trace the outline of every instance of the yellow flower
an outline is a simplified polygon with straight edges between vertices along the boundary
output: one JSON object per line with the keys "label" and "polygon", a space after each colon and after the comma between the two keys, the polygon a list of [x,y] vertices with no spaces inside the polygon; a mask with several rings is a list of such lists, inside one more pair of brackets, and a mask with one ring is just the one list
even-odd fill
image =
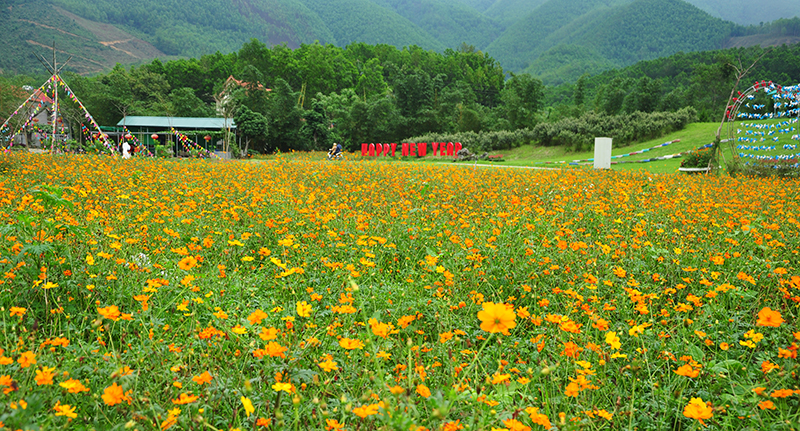
{"label": "yellow flower", "polygon": [[510,335],[508,331],[516,326],[515,320],[516,316],[511,307],[503,303],[496,304],[489,302],[482,303],[483,310],[478,312],[478,317],[481,321],[480,328],[486,332],[495,333],[500,332],[506,335]]}
{"label": "yellow flower", "polygon": [[312,306],[305,301],[299,301],[301,302],[297,302],[296,307],[297,314],[301,317],[309,317],[311,314],[312,310]]}
{"label": "yellow flower", "polygon": [[271,387],[277,392],[284,391],[290,393],[292,392],[292,384],[290,383],[277,382]]}
{"label": "yellow flower", "polygon": [[241,400],[247,416],[248,418],[255,410],[255,409],[251,401],[247,398],[243,396],[241,396],[240,400]]}
{"label": "yellow flower", "polygon": [[605,342],[610,345],[613,349],[620,349],[621,345],[620,339],[617,335],[616,332],[607,332],[605,336]]}

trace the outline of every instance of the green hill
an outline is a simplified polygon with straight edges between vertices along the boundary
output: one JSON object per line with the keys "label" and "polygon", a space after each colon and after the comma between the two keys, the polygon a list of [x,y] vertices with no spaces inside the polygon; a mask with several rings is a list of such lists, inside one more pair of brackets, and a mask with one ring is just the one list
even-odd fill
{"label": "green hill", "polygon": [[690,3],[707,12],[713,16],[744,25],[757,25],[762,23],[770,22],[782,18],[800,17],[800,3],[796,0],[760,0],[757,2],[750,0],[686,0]]}
{"label": "green hill", "polygon": [[[598,11],[609,8],[618,1],[626,0],[549,0],[522,19],[513,24],[504,34],[487,47],[487,51],[492,55],[506,68],[512,70],[523,70],[535,59],[550,48],[565,43],[565,38],[570,38],[569,34],[555,34],[565,27],[571,27],[576,22],[591,22],[593,16],[597,16]],[[577,29],[572,32],[581,30]]]}
{"label": "green hill", "polygon": [[[540,76],[549,84],[575,80],[584,73],[593,74],[611,67],[625,66],[636,62],[670,55],[680,51],[689,52],[722,48],[736,26],[732,23],[716,18],[681,0],[637,0],[630,3],[595,0],[589,3],[582,1],[551,0],[514,26],[488,49],[505,66],[513,70],[526,58],[525,72]],[[507,57],[513,52],[512,47],[517,47],[522,55]],[[593,8],[588,11],[580,8],[588,4]]]}
{"label": "green hill", "polygon": [[[506,71],[529,72],[552,84],[573,81],[579,76],[675,53],[734,47],[800,42],[800,18],[778,20],[761,25],[745,27],[717,18],[683,0],[91,0],[5,0],[6,7],[0,8],[0,25],[5,39],[0,48],[0,70],[13,73],[40,73],[44,71],[33,53],[49,54],[54,41],[62,53],[74,55],[67,69],[85,75],[111,69],[115,64],[141,64],[154,58],[189,57],[198,58],[205,54],[235,52],[253,38],[271,46],[283,44],[292,49],[317,42],[342,47],[355,43],[382,44],[398,47],[417,46],[426,50],[477,49],[494,58]],[[800,3],[794,0],[767,0],[752,10],[768,9],[776,16],[793,16]],[[689,0],[719,16],[721,9],[732,11],[748,6],[743,0],[731,0],[729,8],[725,9],[721,0]]]}
{"label": "green hill", "polygon": [[504,28],[494,20],[482,14],[471,7],[452,0],[372,0],[373,2],[396,12],[415,24],[447,47],[454,48],[464,43],[481,48],[486,46],[503,32]]}
{"label": "green hill", "polygon": [[670,55],[679,52],[703,51],[722,48],[724,42],[736,25],[710,16],[699,9],[681,0],[638,0],[630,4],[616,8],[603,21],[593,20],[585,27],[584,33],[577,42],[581,45],[591,47],[621,65],[628,65],[636,62]]}
{"label": "green hill", "polygon": [[523,18],[527,16],[537,8],[548,0],[498,0],[493,2],[491,6],[484,11],[487,16],[495,19],[502,24],[508,27]]}
{"label": "green hill", "polygon": [[305,6],[314,11],[323,22],[327,23],[336,40],[337,45],[342,46],[357,42],[363,42],[369,44],[387,44],[400,47],[404,46],[417,45],[426,49],[443,50],[446,46],[414,23],[392,10],[381,6],[370,0],[338,0],[334,2],[327,0],[301,0]]}

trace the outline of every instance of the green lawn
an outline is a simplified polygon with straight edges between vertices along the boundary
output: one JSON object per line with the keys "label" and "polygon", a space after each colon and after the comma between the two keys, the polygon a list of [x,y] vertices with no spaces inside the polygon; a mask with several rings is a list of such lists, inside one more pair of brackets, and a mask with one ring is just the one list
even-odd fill
{"label": "green lawn", "polygon": [[[612,157],[651,148],[663,143],[675,140],[681,141],[645,153],[617,159],[611,161],[636,161],[688,151],[709,143],[713,141],[718,123],[693,123],[680,131],[674,132],[659,138],[623,147],[612,147]],[[503,155],[503,162],[489,162],[496,165],[518,166],[567,167],[577,167],[568,163],[558,164],[551,164],[555,162],[581,160],[589,159],[594,157],[593,152],[572,152],[563,147],[544,147],[531,145],[495,152]],[[666,173],[677,172],[681,158],[642,163],[624,163],[611,165],[613,170],[643,170],[655,173]],[[425,162],[450,161],[449,157],[426,157]]]}
{"label": "green lawn", "polygon": [[[637,171],[641,170],[653,173],[677,173],[682,159],[678,158],[638,163],[630,163],[689,151],[713,142],[719,123],[692,123],[682,130],[670,133],[662,137],[621,147],[613,146],[612,156],[619,156],[647,149],[652,149],[644,153],[612,159],[611,170]],[[584,161],[595,156],[592,151],[572,152],[566,147],[548,147],[529,145],[507,150],[496,151],[491,154],[503,156],[502,161],[491,162],[482,160],[476,163],[506,166],[569,168],[592,168],[592,162]],[[396,161],[422,163],[452,163],[452,157],[431,156],[429,147],[429,155],[423,158],[407,157],[379,158],[384,161]],[[776,145],[776,151],[749,151],[752,155],[773,155],[794,153],[798,150],[782,150],[785,138],[779,143],[775,143],[768,139],[762,143],[754,144],[742,143],[746,145]],[[728,145],[723,145],[722,167],[732,157],[733,153]],[[680,141],[659,148],[653,148],[661,144],[676,140]],[[360,159],[360,153],[356,152],[350,159]],[[727,125],[722,131],[723,140],[727,134]],[[767,120],[763,123],[775,122],[779,120]],[[733,151],[740,152],[734,147],[739,143],[734,143]],[[324,154],[318,157],[324,160]],[[462,162],[473,164],[477,162]],[[574,163],[579,160],[585,162]],[[399,147],[397,153],[401,152]]]}

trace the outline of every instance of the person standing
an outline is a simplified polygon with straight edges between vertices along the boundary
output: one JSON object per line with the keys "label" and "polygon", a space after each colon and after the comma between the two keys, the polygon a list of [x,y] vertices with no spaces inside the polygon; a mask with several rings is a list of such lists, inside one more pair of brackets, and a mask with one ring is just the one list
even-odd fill
{"label": "person standing", "polygon": [[129,159],[131,156],[131,148],[130,144],[126,141],[123,141],[122,148],[122,158],[125,159]]}

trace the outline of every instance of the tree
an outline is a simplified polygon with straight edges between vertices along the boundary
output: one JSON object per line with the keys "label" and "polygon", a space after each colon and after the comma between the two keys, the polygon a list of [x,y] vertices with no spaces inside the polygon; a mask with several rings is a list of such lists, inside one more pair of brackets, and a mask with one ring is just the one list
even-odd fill
{"label": "tree", "polygon": [[237,129],[237,133],[241,136],[245,146],[241,150],[241,155],[246,157],[251,143],[255,149],[261,152],[269,152],[266,144],[268,135],[268,119],[259,113],[251,110],[246,106],[240,106],[234,118]]}
{"label": "tree", "polygon": [[209,117],[213,115],[213,109],[195,95],[194,91],[190,88],[186,87],[182,87],[173,90],[170,94],[169,101],[176,116],[181,117]]}
{"label": "tree", "polygon": [[543,91],[544,87],[541,80],[535,78],[528,74],[515,74],[511,73],[511,78],[506,84],[501,93],[501,98],[505,104],[506,113],[509,121],[513,127],[519,129],[527,127],[532,129],[538,123],[537,113],[542,109],[544,95]]}
{"label": "tree", "polygon": [[282,152],[301,147],[299,140],[298,132],[301,126],[302,111],[297,105],[297,95],[285,80],[278,78],[275,83],[269,102],[269,115],[270,121],[269,134],[270,146],[278,149]]}
{"label": "tree", "polygon": [[374,96],[382,96],[388,93],[388,86],[384,80],[383,73],[383,68],[378,59],[373,58],[367,61],[363,66],[359,72],[358,81],[355,89],[357,94],[362,97],[364,101]]}
{"label": "tree", "polygon": [[301,137],[301,150],[327,150],[331,145],[330,137],[331,133],[330,123],[326,117],[323,104],[316,100],[312,102],[312,109],[304,112],[303,117],[304,121],[300,129],[299,133]]}

